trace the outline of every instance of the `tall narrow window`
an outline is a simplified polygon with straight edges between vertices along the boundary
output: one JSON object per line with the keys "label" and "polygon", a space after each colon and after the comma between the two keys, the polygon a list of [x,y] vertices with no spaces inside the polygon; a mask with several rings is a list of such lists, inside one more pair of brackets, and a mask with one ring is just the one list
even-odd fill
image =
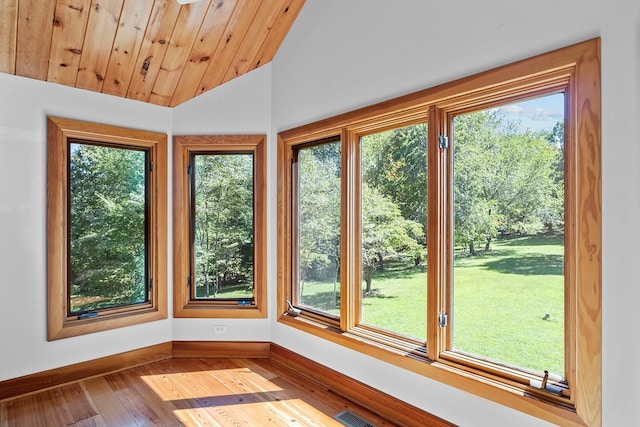
{"label": "tall narrow window", "polygon": [[48,122],[48,222],[47,226],[48,248],[48,336],[50,340],[63,338],[166,318],[166,271],[163,267],[166,256],[166,135],[157,133],[49,117]]}
{"label": "tall narrow window", "polygon": [[565,379],[565,355],[564,204],[564,95],[559,93],[457,115],[453,119],[453,245],[452,349],[481,359],[540,374],[546,371],[558,379]]}
{"label": "tall narrow window", "polygon": [[148,227],[150,223],[148,205],[149,197],[150,161],[147,149],[125,148],[77,140],[69,140],[70,194],[67,213],[70,219],[69,247],[70,259],[69,290],[69,315],[88,316],[102,309],[144,303],[148,303],[151,276],[149,270],[147,241],[149,237]]}
{"label": "tall narrow window", "polygon": [[253,177],[254,165],[252,153],[211,153],[201,154],[195,153],[191,155],[190,172],[192,195],[191,209],[192,261],[191,298],[195,300],[212,300],[251,304],[255,303],[254,292],[253,256],[254,250],[254,228]]}
{"label": "tall narrow window", "polygon": [[340,141],[331,140],[300,147],[295,153],[294,164],[294,172],[296,183],[296,207],[297,231],[295,251],[295,289],[294,303],[317,312],[325,313],[333,317],[339,316],[340,308],[340,248],[341,226],[341,145]]}
{"label": "tall narrow window", "polygon": [[265,215],[264,136],[175,136],[174,144],[174,316],[179,317],[266,317],[265,258]]}
{"label": "tall narrow window", "polygon": [[427,328],[426,271],[427,153],[427,127],[425,123],[396,128],[360,137],[361,169],[361,293],[361,323],[397,333],[425,342]]}

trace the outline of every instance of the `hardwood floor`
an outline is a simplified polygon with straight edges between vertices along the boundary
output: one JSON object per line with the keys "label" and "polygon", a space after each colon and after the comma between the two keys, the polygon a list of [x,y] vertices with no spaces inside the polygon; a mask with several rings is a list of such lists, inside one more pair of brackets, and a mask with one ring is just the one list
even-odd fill
{"label": "hardwood floor", "polygon": [[169,359],[82,381],[35,394],[0,402],[0,427],[79,426],[208,426],[343,426],[332,417],[346,409],[377,426],[394,426],[387,421],[348,400],[286,372],[267,359],[174,358]]}

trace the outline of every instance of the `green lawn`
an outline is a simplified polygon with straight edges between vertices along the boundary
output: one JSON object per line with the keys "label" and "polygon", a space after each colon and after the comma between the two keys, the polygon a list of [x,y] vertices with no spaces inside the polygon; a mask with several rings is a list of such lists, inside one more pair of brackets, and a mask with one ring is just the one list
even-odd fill
{"label": "green lawn", "polygon": [[[491,359],[540,372],[545,370],[564,376],[564,305],[563,252],[562,240],[558,237],[527,237],[498,242],[487,255],[474,257],[458,254],[454,263],[454,311],[453,315],[454,333],[454,348]],[[543,319],[548,312],[548,320]]]}
{"label": "green lawn", "polygon": [[[540,237],[525,237],[493,242],[491,251],[472,258],[460,249],[454,260],[454,308],[449,320],[453,326],[453,346],[457,350],[538,372],[546,370],[564,376],[564,349],[563,247],[561,237],[544,236]],[[385,271],[376,271],[372,284],[372,293],[363,299],[362,322],[422,340],[426,340],[426,268],[387,263]],[[307,282],[304,291],[305,303],[337,314],[333,306],[333,283]],[[548,319],[543,319],[548,312]]]}

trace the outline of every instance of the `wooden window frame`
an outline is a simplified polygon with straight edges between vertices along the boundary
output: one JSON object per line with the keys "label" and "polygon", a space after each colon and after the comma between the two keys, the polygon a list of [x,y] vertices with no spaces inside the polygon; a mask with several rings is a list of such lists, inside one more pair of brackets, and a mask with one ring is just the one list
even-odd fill
{"label": "wooden window frame", "polygon": [[[602,370],[601,299],[601,161],[600,40],[593,39],[345,114],[281,132],[278,137],[278,321],[285,324],[540,418],[557,424],[598,426],[602,424],[601,374]],[[565,147],[565,207],[565,350],[567,390],[561,398],[531,387],[526,375],[449,352],[450,328],[438,327],[438,312],[449,312],[450,302],[447,296],[451,285],[449,201],[452,189],[448,176],[451,160],[447,151],[437,147],[438,135],[450,135],[449,120],[452,114],[556,92],[565,92]],[[358,326],[359,252],[358,160],[357,141],[360,135],[427,117],[428,129],[428,231],[427,344],[421,349],[412,346]],[[292,152],[296,146],[339,135],[343,144],[341,313],[339,327],[311,313],[289,313],[286,301],[292,301],[293,205]]]}
{"label": "wooden window frame", "polygon": [[[174,318],[267,318],[266,259],[266,156],[265,151],[266,135],[208,135],[204,136],[173,136],[173,233],[174,253],[173,262]],[[190,224],[190,179],[187,172],[191,153],[241,153],[253,153],[254,159],[254,292],[255,304],[251,305],[231,304],[214,300],[193,300],[187,281],[191,271]]]}
{"label": "wooden window frame", "polygon": [[[55,340],[149,322],[167,318],[167,286],[166,269],[162,268],[167,257],[167,139],[166,134],[48,116],[47,195],[47,231],[48,341]],[[153,166],[149,184],[149,219],[148,252],[149,272],[152,283],[149,302],[140,304],[97,310],[99,316],[81,319],[68,315],[68,254],[67,239],[69,228],[67,211],[68,201],[69,140],[76,139],[108,144],[116,146],[147,149]]]}

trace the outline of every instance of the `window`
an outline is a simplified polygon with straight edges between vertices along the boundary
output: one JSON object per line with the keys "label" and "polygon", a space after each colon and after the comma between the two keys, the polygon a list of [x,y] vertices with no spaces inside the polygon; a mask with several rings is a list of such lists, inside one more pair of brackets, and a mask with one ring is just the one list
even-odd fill
{"label": "window", "polygon": [[427,154],[427,124],[422,122],[360,136],[360,240],[361,288],[358,293],[360,297],[360,325],[366,326],[412,338],[422,343],[426,342],[427,325],[426,272]]}
{"label": "window", "polygon": [[174,142],[174,317],[266,317],[265,254],[265,174],[264,136],[175,136]]}
{"label": "window", "polygon": [[340,140],[330,140],[300,147],[294,151],[294,168],[297,174],[296,186],[297,203],[295,203],[297,223],[295,240],[297,243],[295,279],[296,292],[293,301],[313,312],[321,313],[329,318],[336,318],[339,313],[340,295],[340,229],[341,157]]}
{"label": "window", "polygon": [[279,134],[279,321],[319,336],[556,423],[600,424],[601,333],[600,328],[600,120],[598,40],[592,40],[487,72]]}
{"label": "window", "polygon": [[166,318],[166,273],[159,264],[166,255],[166,135],[50,117],[48,121],[48,339],[52,340]]}
{"label": "window", "polygon": [[450,344],[446,347],[454,353],[540,375],[547,371],[561,389],[566,389],[564,336],[565,332],[564,293],[564,252],[576,250],[564,245],[565,192],[564,151],[565,96],[562,92],[517,101],[513,103],[451,115],[452,141],[451,147],[453,194],[449,218],[453,217],[451,244],[453,264],[450,292],[452,296],[446,311],[450,316]]}

